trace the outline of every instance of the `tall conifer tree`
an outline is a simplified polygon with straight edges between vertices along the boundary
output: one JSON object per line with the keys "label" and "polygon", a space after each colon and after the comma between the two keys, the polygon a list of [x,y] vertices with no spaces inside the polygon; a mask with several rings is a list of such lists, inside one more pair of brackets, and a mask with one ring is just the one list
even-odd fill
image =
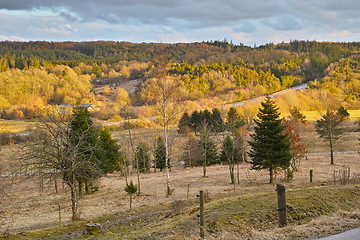
{"label": "tall conifer tree", "polygon": [[110,130],[109,129],[105,127],[99,131],[99,143],[101,154],[101,158],[100,167],[104,174],[108,173],[116,169],[119,169],[119,165],[121,158],[120,146],[117,144],[116,140],[112,139]]}
{"label": "tall conifer tree", "polygon": [[149,171],[150,167],[150,161],[149,148],[144,142],[140,142],[136,149],[136,157],[138,161],[138,165],[137,166],[136,159],[134,159],[134,166],[135,168],[139,167],[139,171],[145,173],[146,173]]}
{"label": "tall conifer tree", "polygon": [[290,162],[292,157],[290,150],[291,144],[288,136],[284,131],[285,127],[282,123],[280,116],[279,109],[273,101],[269,97],[263,102],[261,103],[262,107],[257,114],[258,119],[254,120],[256,124],[255,129],[255,133],[250,135],[253,141],[249,141],[251,148],[249,155],[252,159],[249,161],[252,165],[252,169],[259,170],[268,169],[270,174],[270,183],[272,183],[274,170],[278,168],[286,169],[290,166]]}
{"label": "tall conifer tree", "polygon": [[78,153],[76,156],[77,172],[76,174],[79,185],[79,194],[81,197],[82,188],[82,184],[85,183],[85,189],[88,193],[88,186],[94,179],[99,178],[102,174],[101,166],[102,156],[100,149],[98,137],[99,133],[95,127],[89,113],[87,108],[76,106],[73,110],[73,118],[70,124],[69,137],[72,145],[78,145]]}
{"label": "tall conifer tree", "polygon": [[200,166],[200,162],[202,163],[203,167],[203,177],[206,177],[206,168],[208,165],[217,164],[218,162],[218,156],[216,146],[214,142],[212,140],[210,136],[210,133],[207,128],[205,124],[203,128],[200,132],[200,138],[198,144],[199,148],[201,152],[201,158],[199,164]]}
{"label": "tall conifer tree", "polygon": [[[166,150],[165,143],[163,138],[159,137],[156,142],[155,150],[154,163],[155,163],[154,166],[156,172],[156,168],[160,168],[160,172],[161,171],[165,168],[166,162]],[[170,160],[168,163],[168,166],[170,166]]]}

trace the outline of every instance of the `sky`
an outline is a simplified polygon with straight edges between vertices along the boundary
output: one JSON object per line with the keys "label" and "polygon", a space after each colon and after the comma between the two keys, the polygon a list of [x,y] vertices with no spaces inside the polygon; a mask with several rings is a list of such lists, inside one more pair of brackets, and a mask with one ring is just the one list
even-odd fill
{"label": "sky", "polygon": [[271,43],[289,42],[295,40],[338,41],[345,42],[360,41],[360,0],[355,0],[0,0],[0,41],[93,41],[98,40],[127,41],[136,43],[145,42],[165,43],[196,42],[227,39],[235,44],[243,43],[250,46]]}

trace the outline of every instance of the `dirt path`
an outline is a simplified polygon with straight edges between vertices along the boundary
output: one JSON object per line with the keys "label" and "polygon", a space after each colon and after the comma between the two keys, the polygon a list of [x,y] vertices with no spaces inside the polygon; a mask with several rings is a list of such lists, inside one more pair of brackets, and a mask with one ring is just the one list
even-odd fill
{"label": "dirt path", "polygon": [[[307,88],[307,83],[286,89],[270,94],[269,97],[271,97],[271,98],[279,95],[288,94],[294,92],[298,90],[303,90]],[[246,100],[245,101],[237,102],[226,104],[222,107],[235,107],[242,106],[248,103],[253,102],[261,101],[267,97],[265,96],[255,98]]]}

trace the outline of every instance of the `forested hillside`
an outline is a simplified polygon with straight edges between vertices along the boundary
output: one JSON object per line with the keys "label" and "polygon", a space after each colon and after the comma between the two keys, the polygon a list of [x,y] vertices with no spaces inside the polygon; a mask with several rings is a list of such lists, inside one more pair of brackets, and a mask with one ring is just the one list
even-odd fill
{"label": "forested hillside", "polygon": [[[244,100],[268,94],[296,85],[310,81],[311,90],[308,94],[312,98],[319,96],[316,92],[323,91],[335,96],[334,99],[340,102],[346,102],[348,108],[355,108],[359,92],[359,61],[358,52],[360,43],[339,43],[308,41],[291,41],[290,43],[268,44],[257,47],[251,47],[241,44],[237,45],[225,40],[196,43],[180,43],[176,44],[113,42],[0,42],[0,110],[2,118],[12,119],[41,117],[49,106],[61,104],[73,104],[80,99],[84,103],[91,103],[112,114],[97,114],[100,118],[107,119],[115,115],[121,116],[123,113],[115,100],[120,98],[118,91],[110,89],[99,94],[92,91],[94,84],[99,83],[108,85],[138,79],[142,81],[130,96],[132,105],[151,105],[157,102],[155,81],[156,77],[156,59],[162,54],[166,55],[167,66],[166,70],[172,81],[178,85],[177,96],[182,103],[194,102],[196,106],[204,105],[204,99],[221,104]],[[141,109],[143,113],[153,111]],[[133,114],[140,115],[136,111],[132,110]]]}

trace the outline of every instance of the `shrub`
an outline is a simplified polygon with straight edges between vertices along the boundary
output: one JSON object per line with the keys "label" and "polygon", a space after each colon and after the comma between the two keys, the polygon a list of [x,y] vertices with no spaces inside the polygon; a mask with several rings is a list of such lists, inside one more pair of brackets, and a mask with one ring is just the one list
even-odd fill
{"label": "shrub", "polygon": [[109,86],[105,86],[102,93],[103,95],[108,96],[110,95],[112,91],[110,87]]}
{"label": "shrub", "polygon": [[120,115],[114,115],[108,120],[111,121],[121,121],[122,119]]}

